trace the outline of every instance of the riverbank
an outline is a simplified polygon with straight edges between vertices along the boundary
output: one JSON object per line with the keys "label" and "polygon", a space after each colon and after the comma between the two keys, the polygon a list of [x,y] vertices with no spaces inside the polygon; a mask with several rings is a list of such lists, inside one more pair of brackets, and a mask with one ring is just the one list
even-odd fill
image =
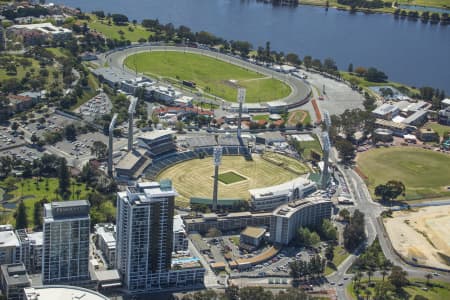
{"label": "riverbank", "polygon": [[[361,12],[367,14],[373,14],[377,13],[386,14],[391,14],[395,16],[406,17],[409,19],[417,20],[421,20],[426,22],[439,23],[446,25],[450,24],[449,13],[450,15],[450,0],[443,1],[440,6],[438,2],[432,2],[435,6],[428,5],[428,3],[423,3],[420,1],[409,2],[405,1],[396,1],[392,2],[388,1],[378,1],[380,7],[368,7],[356,6],[359,5],[363,5],[374,6],[373,1],[363,1],[341,0],[340,3],[336,0],[299,0],[299,5],[303,5],[316,6],[352,12]],[[348,5],[342,3],[344,2],[348,3]]]}

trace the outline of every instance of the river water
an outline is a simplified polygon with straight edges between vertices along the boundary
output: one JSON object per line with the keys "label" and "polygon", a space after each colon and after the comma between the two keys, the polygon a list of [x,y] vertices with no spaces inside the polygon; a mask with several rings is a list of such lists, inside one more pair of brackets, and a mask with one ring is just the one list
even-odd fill
{"label": "river water", "polygon": [[390,80],[397,81],[414,86],[430,86],[446,90],[450,95],[450,26],[426,24],[419,21],[412,21],[385,14],[365,14],[361,13],[351,14],[349,12],[310,6],[286,7],[275,6],[253,0],[98,0],[58,0],[54,2],[80,8],[84,11],[101,10],[112,13],[121,13],[139,21],[145,18],[159,19],[161,23],[172,22],[175,26],[186,25],[194,31],[205,30],[229,40],[245,40],[251,42],[255,48],[265,45],[266,41],[270,41],[273,50],[298,53],[301,57],[308,55],[322,59],[328,57],[333,58],[341,69],[347,69],[349,62],[356,66],[375,67],[385,72]]}

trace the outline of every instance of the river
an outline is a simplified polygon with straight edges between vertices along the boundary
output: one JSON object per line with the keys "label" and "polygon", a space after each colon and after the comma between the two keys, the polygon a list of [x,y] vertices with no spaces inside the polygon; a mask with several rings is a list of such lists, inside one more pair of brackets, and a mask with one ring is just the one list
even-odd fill
{"label": "river", "polygon": [[298,53],[301,57],[308,55],[322,59],[330,56],[336,61],[340,69],[346,70],[349,62],[356,66],[375,67],[385,72],[391,80],[415,86],[430,86],[443,89],[450,95],[450,26],[426,24],[419,21],[396,18],[392,15],[384,14],[365,14],[361,13],[351,14],[346,11],[310,6],[286,7],[275,6],[253,0],[78,0],[56,0],[55,3],[61,3],[74,7],[79,7],[84,11],[101,10],[112,13],[121,13],[139,21],[145,18],[159,19],[161,23],[172,22],[175,26],[186,25],[194,31],[204,30],[229,40],[245,40],[251,42],[255,48],[263,45],[270,40],[272,49],[280,51]]}

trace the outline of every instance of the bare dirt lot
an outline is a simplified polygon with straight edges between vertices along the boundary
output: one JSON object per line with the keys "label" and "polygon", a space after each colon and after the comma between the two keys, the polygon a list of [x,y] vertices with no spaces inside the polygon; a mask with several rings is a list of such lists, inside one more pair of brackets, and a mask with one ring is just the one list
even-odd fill
{"label": "bare dirt lot", "polygon": [[450,255],[450,235],[448,234],[450,230],[450,205],[446,206],[436,206],[423,208],[412,211],[405,211],[395,212],[392,218],[385,219],[384,223],[390,239],[395,249],[403,256],[408,259],[417,263],[445,269],[450,269],[449,259]]}

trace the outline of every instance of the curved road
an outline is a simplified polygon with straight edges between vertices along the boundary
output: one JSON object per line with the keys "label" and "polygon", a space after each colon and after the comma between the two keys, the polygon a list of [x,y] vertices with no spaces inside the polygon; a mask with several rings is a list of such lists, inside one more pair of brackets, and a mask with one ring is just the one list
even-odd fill
{"label": "curved road", "polygon": [[168,46],[139,45],[108,53],[99,57],[103,62],[107,62],[111,66],[123,70],[133,75],[136,73],[124,67],[124,62],[125,58],[133,54],[151,51],[173,51],[194,53],[203,55],[218,59],[238,66],[247,69],[254,71],[263,75],[272,77],[281,81],[290,86],[291,90],[291,94],[283,99],[272,100],[275,101],[281,101],[287,104],[298,102],[307,98],[311,91],[311,88],[302,80],[288,74],[280,73],[265,67],[254,64],[236,57],[204,49],[196,48]]}

